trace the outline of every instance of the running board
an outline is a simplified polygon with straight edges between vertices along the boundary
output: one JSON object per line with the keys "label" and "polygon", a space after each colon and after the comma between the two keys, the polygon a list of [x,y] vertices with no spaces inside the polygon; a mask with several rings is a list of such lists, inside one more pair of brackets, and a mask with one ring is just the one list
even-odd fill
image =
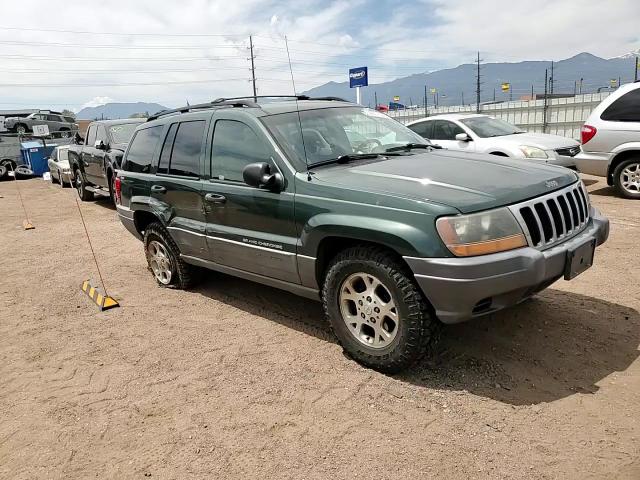
{"label": "running board", "polygon": [[86,186],[85,188],[86,190],[95,194],[102,195],[100,196],[110,197],[110,194],[108,190],[104,190],[103,188],[99,187],[90,186]]}
{"label": "running board", "polygon": [[226,274],[287,291],[296,295],[311,299],[316,301],[320,301],[320,294],[318,290],[311,288],[277,279],[223,265],[196,257],[189,256],[181,254],[181,258],[187,263],[206,268]]}

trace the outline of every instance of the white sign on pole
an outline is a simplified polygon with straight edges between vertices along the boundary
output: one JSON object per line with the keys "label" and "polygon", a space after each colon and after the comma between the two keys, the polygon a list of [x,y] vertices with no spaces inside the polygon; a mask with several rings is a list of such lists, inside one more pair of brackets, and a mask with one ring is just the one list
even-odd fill
{"label": "white sign on pole", "polygon": [[49,136],[49,130],[48,125],[34,125],[33,128],[33,136],[37,136],[40,137],[45,136]]}

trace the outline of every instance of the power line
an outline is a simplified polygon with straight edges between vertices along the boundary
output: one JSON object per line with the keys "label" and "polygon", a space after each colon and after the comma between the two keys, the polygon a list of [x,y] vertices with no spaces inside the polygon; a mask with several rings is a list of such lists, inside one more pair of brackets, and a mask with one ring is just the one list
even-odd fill
{"label": "power line", "polygon": [[170,49],[177,50],[182,50],[193,49],[197,50],[219,48],[244,48],[244,45],[204,45],[200,46],[192,45],[144,45],[140,46],[126,45],[85,44],[56,43],[54,42],[33,42],[11,41],[0,40],[0,44],[22,46],[35,46],[58,47],[88,48],[107,49],[130,50],[153,50],[157,49],[164,50]]}
{"label": "power line", "polygon": [[136,32],[129,32],[125,33],[117,32],[104,32],[88,31],[70,30],[48,29],[41,29],[17,27],[0,27],[0,30],[17,31],[47,32],[56,33],[86,34],[93,35],[120,36],[145,36],[168,37],[235,37],[246,37],[246,34],[217,34],[179,33],[158,33]]}

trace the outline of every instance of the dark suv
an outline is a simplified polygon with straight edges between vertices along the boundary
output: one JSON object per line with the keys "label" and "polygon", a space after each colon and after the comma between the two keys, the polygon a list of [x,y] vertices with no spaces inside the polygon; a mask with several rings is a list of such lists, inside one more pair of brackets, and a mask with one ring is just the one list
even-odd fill
{"label": "dark suv", "polygon": [[258,104],[251,100],[230,99],[158,113],[136,129],[115,183],[118,213],[125,227],[143,241],[149,267],[160,285],[186,288],[192,283],[196,266],[223,272],[322,301],[333,330],[348,354],[366,365],[389,373],[400,370],[422,356],[434,338],[440,321],[452,324],[517,304],[561,278],[572,279],[591,265],[595,247],[608,239],[609,221],[590,205],[586,190],[575,173],[559,167],[528,164],[494,156],[435,150],[426,140],[384,114],[336,99],[299,98]]}

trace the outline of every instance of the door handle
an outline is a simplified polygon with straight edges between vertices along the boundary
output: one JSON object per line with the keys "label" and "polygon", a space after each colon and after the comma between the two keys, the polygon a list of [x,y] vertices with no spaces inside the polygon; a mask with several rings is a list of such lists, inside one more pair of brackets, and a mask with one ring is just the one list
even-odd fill
{"label": "door handle", "polygon": [[226,197],[222,195],[218,194],[209,193],[205,195],[205,201],[209,203],[225,203],[226,201]]}
{"label": "door handle", "polygon": [[151,191],[155,193],[166,193],[166,187],[165,187],[161,185],[152,185],[151,187]]}

